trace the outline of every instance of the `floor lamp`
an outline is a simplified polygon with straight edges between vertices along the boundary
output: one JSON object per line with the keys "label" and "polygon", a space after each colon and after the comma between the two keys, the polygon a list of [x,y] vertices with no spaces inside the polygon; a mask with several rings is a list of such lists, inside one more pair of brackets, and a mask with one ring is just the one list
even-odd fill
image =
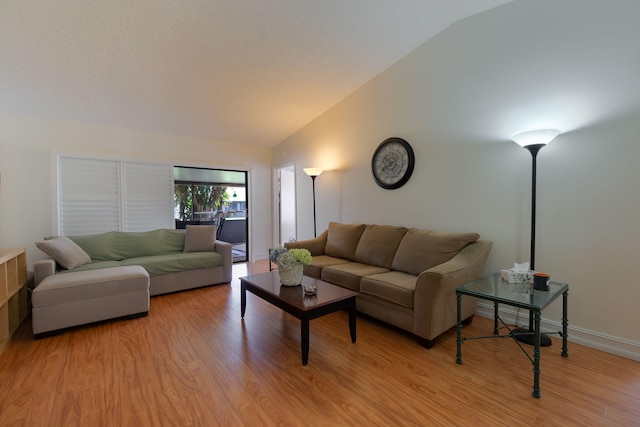
{"label": "floor lamp", "polygon": [[314,237],[317,237],[316,224],[316,208],[315,185],[315,180],[324,170],[317,168],[303,168],[304,172],[312,178],[313,203],[314,233]]}
{"label": "floor lamp", "polygon": [[[536,177],[537,155],[540,149],[541,149],[555,138],[561,132],[554,129],[543,129],[517,133],[512,135],[511,139],[531,153],[532,159],[531,223],[530,260],[530,269],[535,271],[535,242],[536,220]],[[533,345],[533,313],[529,312],[529,329],[519,328],[515,329],[514,331],[518,340],[527,344]],[[545,346],[551,345],[551,340],[546,334],[541,334],[540,345]]]}

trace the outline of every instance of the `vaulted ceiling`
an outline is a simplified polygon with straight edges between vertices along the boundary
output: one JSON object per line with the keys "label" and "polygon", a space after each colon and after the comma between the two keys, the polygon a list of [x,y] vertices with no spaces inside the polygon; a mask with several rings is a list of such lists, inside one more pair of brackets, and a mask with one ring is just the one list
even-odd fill
{"label": "vaulted ceiling", "polygon": [[272,146],[279,143],[442,30],[460,20],[510,1],[506,0],[104,0],[5,0],[0,3],[0,110],[219,141]]}

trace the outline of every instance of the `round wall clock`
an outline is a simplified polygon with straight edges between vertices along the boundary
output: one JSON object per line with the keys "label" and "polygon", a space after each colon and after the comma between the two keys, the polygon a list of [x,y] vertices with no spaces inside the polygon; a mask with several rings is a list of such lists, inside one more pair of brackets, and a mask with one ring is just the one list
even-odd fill
{"label": "round wall clock", "polygon": [[401,138],[393,137],[385,140],[379,145],[373,155],[371,164],[373,176],[376,183],[381,187],[385,189],[397,189],[404,185],[409,179],[413,171],[415,162],[414,153],[408,142]]}

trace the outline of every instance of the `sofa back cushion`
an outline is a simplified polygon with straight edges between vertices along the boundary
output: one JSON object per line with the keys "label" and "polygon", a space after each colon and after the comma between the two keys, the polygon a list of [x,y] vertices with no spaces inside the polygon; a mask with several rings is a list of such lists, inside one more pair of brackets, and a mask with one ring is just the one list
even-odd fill
{"label": "sofa back cushion", "polygon": [[183,252],[184,248],[185,234],[185,230],[156,229],[156,230],[141,232],[122,232],[117,237],[117,245],[120,252],[124,259],[143,256],[151,256],[172,254],[178,252]]}
{"label": "sofa back cushion", "polygon": [[390,268],[399,245],[403,237],[406,233],[408,229],[404,227],[397,226],[377,225],[367,225],[362,233],[355,252],[355,261],[357,262],[386,268]]}
{"label": "sofa back cushion", "polygon": [[89,235],[67,236],[85,251],[90,256],[93,261],[117,261],[123,259],[114,252],[114,243],[115,235],[119,232],[108,232],[104,233]]}
{"label": "sofa back cushion", "polygon": [[479,234],[475,233],[445,233],[411,228],[407,231],[399,245],[392,264],[392,269],[412,274],[417,275],[424,271],[441,264],[451,259],[463,248],[469,244],[479,239]]}
{"label": "sofa back cushion", "polygon": [[329,256],[351,260],[354,260],[356,248],[363,232],[365,228],[365,224],[344,224],[332,222],[329,225],[328,230],[327,241],[325,247],[325,254]]}
{"label": "sofa back cushion", "polygon": [[113,260],[118,261],[129,258],[170,254],[183,251],[185,235],[184,230],[158,229],[145,232],[109,232],[91,235],[71,236],[68,237],[84,250],[94,261],[108,261]]}

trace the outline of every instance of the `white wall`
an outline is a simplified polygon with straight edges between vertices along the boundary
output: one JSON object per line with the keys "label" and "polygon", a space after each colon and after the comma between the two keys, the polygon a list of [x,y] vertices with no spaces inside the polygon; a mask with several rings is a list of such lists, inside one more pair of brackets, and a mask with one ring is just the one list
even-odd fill
{"label": "white wall", "polygon": [[[274,164],[297,164],[299,240],[313,236],[311,186],[302,172],[303,166],[329,169],[316,180],[319,233],[331,221],[406,225],[445,231],[475,231],[495,243],[486,270],[495,271],[529,259],[531,155],[509,139],[514,132],[548,127],[560,129],[563,133],[538,155],[538,208],[536,269],[551,273],[552,279],[570,283],[569,323],[574,340],[640,359],[640,331],[635,317],[640,295],[636,264],[640,231],[640,198],[637,194],[640,171],[636,164],[640,156],[640,57],[638,53],[640,1],[574,0],[528,0],[511,3],[454,24],[278,146],[273,149]],[[383,190],[375,185],[370,172],[370,159],[379,142],[391,136],[403,137],[413,145],[417,163],[411,180],[399,190]],[[560,323],[561,305],[560,300],[543,313],[547,325]]]}
{"label": "white wall", "polygon": [[19,114],[0,112],[0,247],[26,246],[29,265],[45,256],[32,243],[52,234],[52,152],[73,152],[103,155],[131,159],[171,162],[176,165],[249,170],[250,200],[250,256],[254,259],[265,259],[272,241],[271,194],[271,151],[257,146],[239,145],[143,132],[126,129],[43,118]]}

